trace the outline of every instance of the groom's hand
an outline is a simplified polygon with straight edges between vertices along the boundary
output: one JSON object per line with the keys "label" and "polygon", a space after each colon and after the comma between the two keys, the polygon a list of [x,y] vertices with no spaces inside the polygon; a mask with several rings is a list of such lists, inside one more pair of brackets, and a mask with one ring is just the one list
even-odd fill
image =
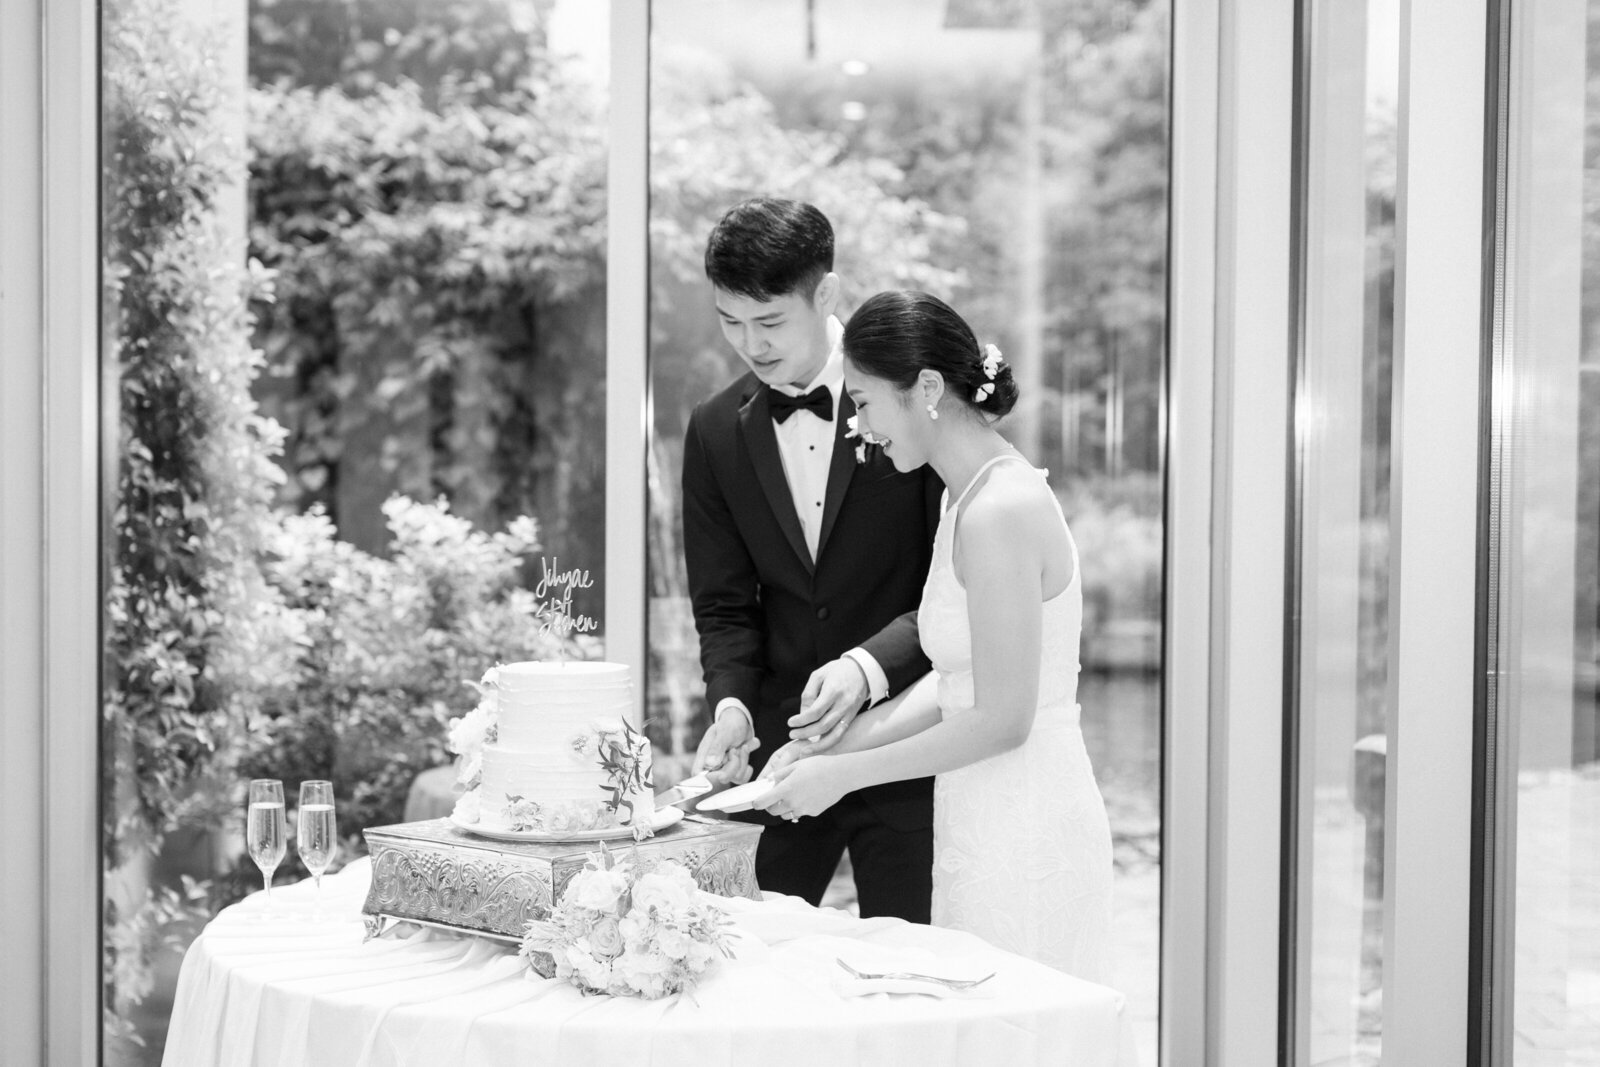
{"label": "groom's hand", "polygon": [[736,711],[728,711],[717,718],[702,737],[693,765],[693,774],[704,774],[716,785],[739,784],[749,779],[751,771],[748,762],[748,754],[760,745],[759,739],[754,737],[747,718]]}
{"label": "groom's hand", "polygon": [[820,667],[812,673],[802,693],[800,712],[788,720],[791,738],[816,738],[830,735],[841,723],[847,725],[859,711],[869,695],[868,681],[861,667],[851,657],[842,657]]}

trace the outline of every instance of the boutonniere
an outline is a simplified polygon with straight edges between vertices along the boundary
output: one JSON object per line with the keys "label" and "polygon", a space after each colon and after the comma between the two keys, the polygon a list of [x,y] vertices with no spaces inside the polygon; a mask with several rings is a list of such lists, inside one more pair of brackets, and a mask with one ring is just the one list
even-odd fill
{"label": "boutonniere", "polygon": [[858,421],[858,415],[851,415],[846,419],[847,431],[845,435],[847,439],[854,438],[860,440],[855,449],[856,461],[859,465],[866,463],[869,447],[874,447],[879,443],[869,431],[864,431],[859,428]]}

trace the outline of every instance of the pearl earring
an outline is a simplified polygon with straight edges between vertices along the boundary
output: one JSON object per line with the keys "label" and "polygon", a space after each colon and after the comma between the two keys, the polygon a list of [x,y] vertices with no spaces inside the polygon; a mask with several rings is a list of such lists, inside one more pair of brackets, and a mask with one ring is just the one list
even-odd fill
{"label": "pearl earring", "polygon": [[933,403],[930,403],[925,406],[931,420],[938,420],[939,414]]}

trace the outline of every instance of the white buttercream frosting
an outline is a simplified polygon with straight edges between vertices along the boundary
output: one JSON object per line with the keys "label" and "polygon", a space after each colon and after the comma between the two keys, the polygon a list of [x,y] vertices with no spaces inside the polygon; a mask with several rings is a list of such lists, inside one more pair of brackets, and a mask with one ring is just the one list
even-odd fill
{"label": "white buttercream frosting", "polygon": [[[497,667],[494,688],[498,710],[498,739],[483,749],[480,795],[483,824],[505,828],[533,817],[542,831],[565,832],[648,824],[654,797],[648,785],[629,787],[620,796],[600,756],[604,738],[624,736],[633,699],[630,670],[626,665],[600,662],[543,663],[525,662]],[[644,782],[648,783],[648,742],[646,748]]]}

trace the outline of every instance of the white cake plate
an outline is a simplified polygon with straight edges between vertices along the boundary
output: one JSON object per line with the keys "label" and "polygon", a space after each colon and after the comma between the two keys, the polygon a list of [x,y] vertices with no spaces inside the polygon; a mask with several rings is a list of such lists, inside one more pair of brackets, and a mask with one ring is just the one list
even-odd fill
{"label": "white cake plate", "polygon": [[[495,840],[522,843],[537,843],[610,840],[633,837],[632,826],[620,826],[603,829],[562,832],[502,830],[462,821],[453,814],[449,818],[452,824],[463,831]],[[652,814],[650,825],[651,832],[658,832],[679,822],[684,816],[684,810],[678,807],[657,808]]]}
{"label": "white cake plate", "polygon": [[698,810],[707,811],[737,812],[749,809],[777,785],[772,779],[758,778],[750,782],[738,786],[734,786],[699,801]]}

